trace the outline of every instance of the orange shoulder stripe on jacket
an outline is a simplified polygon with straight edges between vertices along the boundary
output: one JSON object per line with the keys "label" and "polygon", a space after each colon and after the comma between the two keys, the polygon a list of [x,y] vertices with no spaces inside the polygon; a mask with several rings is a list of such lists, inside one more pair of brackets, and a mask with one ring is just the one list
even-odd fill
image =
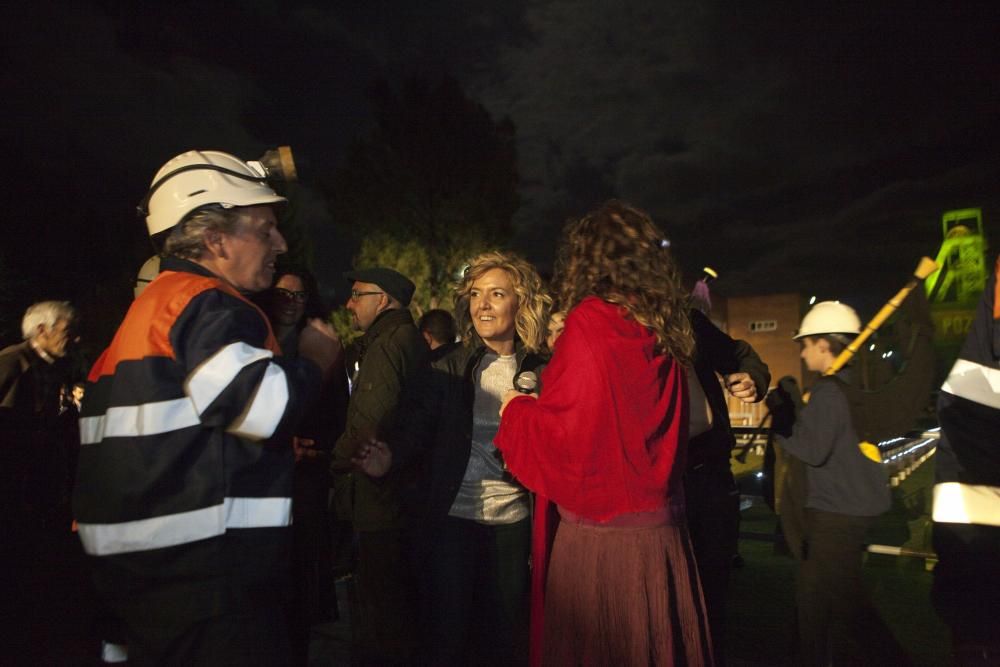
{"label": "orange shoulder stripe on jacket", "polygon": [[154,280],[133,303],[126,315],[125,319],[111,343],[92,368],[88,380],[95,383],[101,376],[113,374],[119,362],[152,357],[166,357],[174,360],[175,354],[169,339],[170,331],[179,316],[195,297],[210,289],[217,289],[237,298],[252,306],[259,313],[266,324],[268,333],[266,347],[276,355],[280,355],[280,348],[264,313],[235,289],[217,278],[207,277],[185,272],[164,271]]}

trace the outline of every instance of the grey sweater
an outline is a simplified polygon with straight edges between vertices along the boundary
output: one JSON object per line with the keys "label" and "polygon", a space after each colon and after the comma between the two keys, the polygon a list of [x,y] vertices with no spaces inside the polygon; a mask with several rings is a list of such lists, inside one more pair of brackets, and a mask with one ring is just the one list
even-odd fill
{"label": "grey sweater", "polygon": [[783,440],[782,445],[790,453],[805,463],[807,472],[807,490],[806,508],[854,516],[876,516],[890,507],[890,495],[884,466],[864,456],[858,447],[859,439],[851,421],[851,415],[847,399],[832,377],[819,380],[813,388],[809,402],[801,411],[796,420],[791,437]]}

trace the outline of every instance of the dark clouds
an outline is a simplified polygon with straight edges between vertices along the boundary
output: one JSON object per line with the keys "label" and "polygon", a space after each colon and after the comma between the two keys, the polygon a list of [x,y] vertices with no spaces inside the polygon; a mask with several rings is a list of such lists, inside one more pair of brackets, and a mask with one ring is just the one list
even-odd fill
{"label": "dark clouds", "polygon": [[[248,157],[276,144],[292,143],[309,179],[327,177],[353,138],[372,122],[365,94],[377,77],[453,74],[498,117],[509,116],[517,126],[523,202],[515,240],[532,258],[548,262],[561,221],[610,196],[621,196],[650,211],[667,228],[686,270],[712,263],[724,273],[718,288],[731,293],[799,289],[829,296],[890,289],[921,255],[936,251],[942,209],[982,205],[991,224],[1000,214],[1000,115],[995,3],[757,3],[565,0],[466,3],[439,0],[417,3],[384,0],[364,3],[244,2],[236,10],[212,3],[65,3],[58,9],[27,4],[5,18],[1,135],[8,155],[7,232],[24,245],[23,266],[37,267],[71,249],[86,248],[89,261],[120,264],[119,279],[126,281],[145,256],[142,226],[130,213],[157,167],[170,156],[192,147],[222,148]],[[320,198],[307,189],[303,209],[319,239],[317,258],[332,274],[344,267],[346,249]],[[54,232],[50,248],[36,248],[25,241],[40,227]],[[87,261],[77,258],[57,279],[87,274]]]}
{"label": "dark clouds", "polygon": [[998,135],[996,9],[988,3],[970,6],[908,3],[840,3],[816,10],[814,3],[625,3],[555,1],[533,4],[526,16],[532,43],[504,50],[499,61],[503,80],[475,89],[493,111],[511,116],[518,127],[526,201],[518,219],[528,238],[548,238],[553,217],[576,213],[607,194],[619,195],[651,210],[669,231],[687,269],[713,262],[723,273],[727,291],[814,289],[834,294],[901,279],[920,254],[933,253],[940,239],[937,221],[944,208],[979,204],[998,215]]}

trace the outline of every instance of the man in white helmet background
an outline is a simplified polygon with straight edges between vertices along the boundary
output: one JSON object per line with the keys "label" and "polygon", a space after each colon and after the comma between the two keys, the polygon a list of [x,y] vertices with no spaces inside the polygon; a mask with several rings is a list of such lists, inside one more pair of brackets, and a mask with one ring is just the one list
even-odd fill
{"label": "man in white helmet background", "polygon": [[268,185],[264,168],[217,151],[190,151],[172,159],[156,174],[147,197],[147,228],[161,255],[160,273],[133,303],[114,338],[91,370],[79,420],[82,442],[74,505],[81,540],[92,563],[97,590],[126,626],[130,664],[285,664],[289,661],[287,631],[281,608],[288,586],[293,454],[287,438],[340,351],[332,327],[316,319],[301,332],[298,359],[284,359],[265,316],[244,295],[270,287],[276,257],[288,248],[277,226],[276,207],[286,202]]}
{"label": "man in white helmet background", "polygon": [[[891,500],[886,472],[880,462],[863,453],[849,401],[850,367],[833,375],[819,378],[812,387],[809,402],[805,406],[794,378],[783,378],[767,400],[772,416],[772,427],[783,450],[800,461],[805,470],[805,508],[788,508],[789,512],[802,511],[801,544],[788,544],[799,561],[796,597],[802,665],[858,664],[876,643],[892,645],[891,635],[882,635],[877,628],[883,628],[868,601],[862,582],[862,557],[866,534],[879,515],[890,508]],[[833,300],[817,303],[805,316],[795,337],[801,347],[801,356],[807,369],[822,375],[861,330],[861,322],[853,308]],[[791,542],[795,531],[785,531]]]}

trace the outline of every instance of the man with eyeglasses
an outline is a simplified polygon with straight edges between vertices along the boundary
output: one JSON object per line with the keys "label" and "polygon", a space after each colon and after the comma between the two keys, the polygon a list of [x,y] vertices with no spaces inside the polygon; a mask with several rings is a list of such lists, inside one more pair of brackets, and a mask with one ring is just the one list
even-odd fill
{"label": "man with eyeglasses", "polygon": [[405,664],[411,658],[414,645],[414,589],[402,539],[398,493],[400,480],[391,476],[375,481],[360,472],[352,471],[352,460],[359,445],[387,431],[393,422],[400,397],[407,384],[426,363],[428,348],[417,328],[408,309],[415,287],[408,278],[389,268],[370,268],[347,273],[346,278],[354,282],[346,308],[351,312],[353,327],[365,333],[355,344],[356,369],[353,375],[345,430],[335,445],[332,467],[336,497],[351,498],[350,507],[337,507],[342,518],[350,518],[358,537],[359,559],[356,575],[359,611],[354,621],[353,661],[358,664]]}

